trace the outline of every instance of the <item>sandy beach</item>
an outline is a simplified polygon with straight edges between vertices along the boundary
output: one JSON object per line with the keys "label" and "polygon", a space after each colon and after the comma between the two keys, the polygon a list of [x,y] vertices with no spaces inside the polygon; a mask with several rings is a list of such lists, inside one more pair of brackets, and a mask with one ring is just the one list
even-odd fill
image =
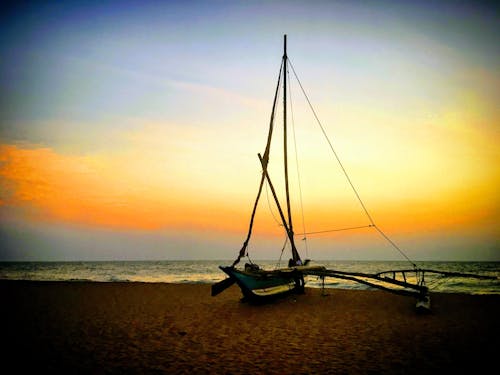
{"label": "sandy beach", "polygon": [[306,289],[306,295],[290,296],[267,305],[255,306],[240,302],[241,293],[235,285],[217,297],[210,297],[210,285],[173,284],[0,281],[2,301],[2,367],[22,371],[98,374],[118,373],[263,374],[378,374],[420,374],[441,373],[452,370],[458,373],[477,372],[489,366],[498,367],[498,339],[500,331],[500,295],[432,294],[433,313],[421,315],[415,313],[413,299],[377,291],[328,290],[329,296],[322,296],[319,289]]}

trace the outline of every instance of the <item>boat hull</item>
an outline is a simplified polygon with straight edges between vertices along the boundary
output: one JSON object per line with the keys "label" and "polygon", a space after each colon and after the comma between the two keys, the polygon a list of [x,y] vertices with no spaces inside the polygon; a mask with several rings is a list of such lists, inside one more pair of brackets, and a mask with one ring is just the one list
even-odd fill
{"label": "boat hull", "polygon": [[304,284],[303,277],[301,273],[292,269],[287,272],[266,271],[262,270],[250,271],[245,271],[239,270],[233,267],[228,267],[220,266],[220,269],[238,284],[245,298],[255,302],[262,302],[292,293],[303,293]]}

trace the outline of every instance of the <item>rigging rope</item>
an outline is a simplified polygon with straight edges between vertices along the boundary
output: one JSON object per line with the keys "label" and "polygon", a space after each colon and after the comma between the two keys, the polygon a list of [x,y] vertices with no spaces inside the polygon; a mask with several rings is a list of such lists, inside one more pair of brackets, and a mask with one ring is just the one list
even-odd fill
{"label": "rigging rope", "polygon": [[279,221],[275,215],[270,202],[268,191],[268,183],[266,180],[265,184],[266,196],[269,210],[274,220],[277,224],[279,226],[283,226],[283,224]]}
{"label": "rigging rope", "polygon": [[366,228],[370,228],[375,226],[371,224],[369,225],[360,226],[352,227],[342,228],[326,230],[303,233],[299,233],[299,234],[304,235],[310,235],[326,233],[343,231],[359,229]]}
{"label": "rigging rope", "polygon": [[372,225],[376,225],[367,210],[356,189],[353,184],[344,167],[331,142],[314,109],[300,81],[296,73],[292,63],[289,61],[291,67],[295,77],[302,91],[316,120],[334,155],[346,178],[357,198],[365,213],[369,220]]}
{"label": "rigging rope", "polygon": [[[294,116],[292,98],[291,82],[290,78],[288,79],[289,85],[289,97],[290,109],[292,124],[292,132],[294,144],[295,157],[296,165],[296,169],[298,181],[299,194],[300,206],[301,210],[302,226],[304,236],[303,240],[305,245],[306,254],[306,258],[309,258],[308,251],[308,245],[306,235],[305,237],[306,232],[305,219],[304,214],[303,201],[303,197],[301,185],[301,180],[299,164],[297,143],[296,138]],[[289,71],[290,70],[286,69],[286,73],[288,74],[288,77],[290,77]]]}
{"label": "rigging rope", "polygon": [[286,236],[285,239],[284,243],[282,247],[280,256],[278,262],[276,266],[276,269],[279,269],[280,267],[280,265],[283,254],[284,251],[288,241],[288,236]]}
{"label": "rigging rope", "polygon": [[415,268],[417,268],[416,264],[394,243],[378,226],[374,225],[375,228],[388,242],[404,256],[414,267]]}
{"label": "rigging rope", "polygon": [[375,225],[373,220],[350,178],[340,159],[333,146],[312,105],[298,77],[291,61],[288,58],[288,61],[291,67],[295,77],[308,104],[321,130],[329,145],[331,150],[334,155],[346,178],[353,191],[365,213],[371,224],[380,234],[383,237],[397,250],[416,268],[415,264],[383,231]]}

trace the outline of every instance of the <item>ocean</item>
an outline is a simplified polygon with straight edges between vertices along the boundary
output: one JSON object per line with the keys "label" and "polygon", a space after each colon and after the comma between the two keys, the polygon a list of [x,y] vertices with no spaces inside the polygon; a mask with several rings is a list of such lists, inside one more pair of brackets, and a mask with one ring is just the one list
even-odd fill
{"label": "ocean", "polygon": [[[198,260],[200,261],[88,261],[56,262],[0,262],[0,280],[66,281],[75,282],[83,281],[100,282],[149,282],[172,283],[214,283],[225,278],[225,274],[219,270],[218,265],[229,265],[231,261]],[[421,268],[495,276],[498,280],[482,280],[465,278],[447,278],[426,276],[426,284],[432,292],[452,292],[472,294],[500,294],[500,262],[418,262],[417,266]],[[407,262],[389,261],[319,261],[314,264],[322,265],[330,269],[353,272],[374,273],[386,270],[403,269],[411,268]],[[327,278],[324,286],[328,288],[353,289],[369,289],[370,287],[361,284],[339,279]],[[306,280],[306,286],[319,288],[323,286],[321,280],[316,277],[309,276]],[[276,262],[270,261],[254,261],[263,268],[272,269],[276,267]]]}

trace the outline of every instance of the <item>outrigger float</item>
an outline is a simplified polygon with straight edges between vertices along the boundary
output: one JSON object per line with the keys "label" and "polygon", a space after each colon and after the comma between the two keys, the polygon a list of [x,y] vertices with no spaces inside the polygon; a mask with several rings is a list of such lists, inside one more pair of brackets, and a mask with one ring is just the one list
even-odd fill
{"label": "outrigger float", "polygon": [[[389,292],[417,298],[416,308],[420,310],[430,310],[429,290],[425,283],[426,275],[433,274],[443,277],[454,277],[484,279],[499,279],[494,276],[424,269],[418,268],[406,255],[373,221],[326,134],[294,70],[289,61],[287,54],[287,39],[284,35],[284,52],[278,78],[272,109],[266,147],[263,155],[258,154],[259,160],[262,167],[262,173],[257,195],[252,212],[247,236],[236,260],[229,266],[219,266],[228,277],[212,286],[212,296],[216,296],[227,288],[236,283],[240,288],[245,299],[251,302],[261,303],[291,293],[304,293],[305,276],[318,276],[323,282],[327,277],[352,281]],[[311,265],[308,259],[303,262],[295,245],[290,200],[288,173],[287,136],[287,78],[289,64],[331,149],[347,180],[369,221],[369,225],[345,229],[373,228],[409,261],[413,268],[407,269],[386,271],[373,274],[357,272],[350,272],[328,269],[319,265]],[[264,270],[249,260],[243,269],[235,268],[241,259],[248,256],[248,244],[251,237],[256,211],[264,184],[268,185],[272,193],[281,220],[281,224],[285,230],[286,239],[291,249],[291,257],[287,267],[270,270]],[[268,166],[270,155],[271,140],[274,126],[274,120],[281,83],[283,96],[284,175],[285,181],[286,213],[282,209],[277,194],[268,172]]]}
{"label": "outrigger float", "polygon": [[338,279],[347,280],[392,293],[416,298],[416,308],[420,311],[430,311],[430,300],[429,289],[426,285],[426,274],[446,278],[468,278],[486,280],[499,280],[494,276],[455,272],[451,272],[420,268],[391,270],[375,273],[350,272],[328,269],[323,266],[300,266],[270,270],[259,269],[255,264],[247,264],[245,270],[240,270],[233,267],[220,267],[229,277],[217,283],[212,285],[212,296],[216,296],[224,290],[235,283],[239,286],[246,300],[255,303],[262,303],[270,301],[278,297],[293,293],[304,294],[304,276],[318,276],[322,281],[322,288],[325,289],[324,282],[327,277]]}

